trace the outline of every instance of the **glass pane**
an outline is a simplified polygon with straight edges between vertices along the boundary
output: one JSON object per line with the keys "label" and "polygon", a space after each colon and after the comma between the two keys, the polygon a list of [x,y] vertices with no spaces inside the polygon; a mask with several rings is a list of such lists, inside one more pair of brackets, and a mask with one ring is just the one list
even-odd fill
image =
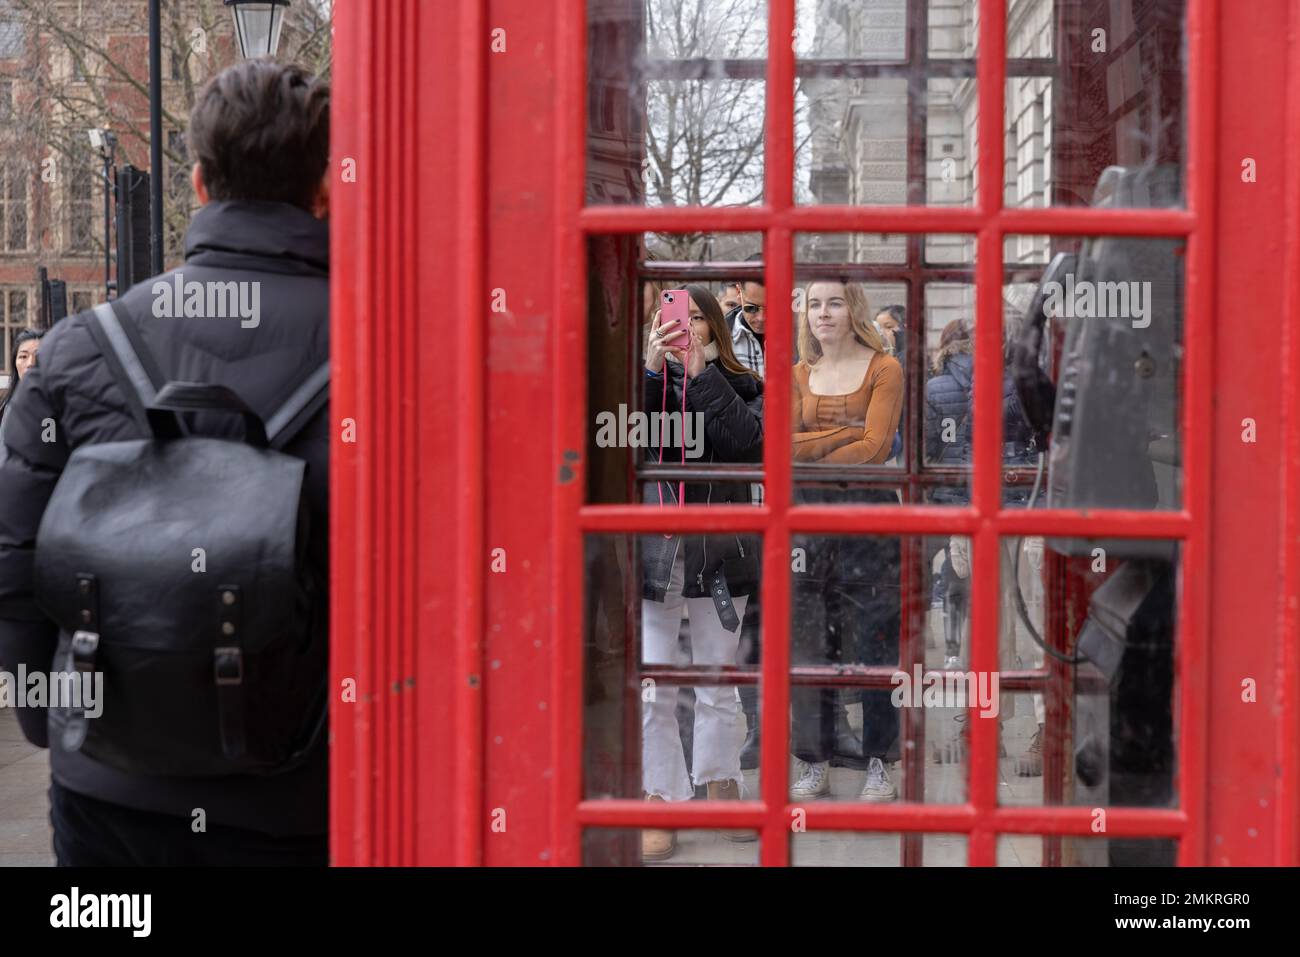
{"label": "glass pane", "polygon": [[794,476],[797,505],[806,489],[823,503],[830,492],[839,489],[840,501],[862,504],[904,502],[963,505],[969,498],[975,297],[974,274],[975,240],[969,235],[822,233],[797,235],[794,296],[795,364]]}
{"label": "glass pane", "polygon": [[902,866],[961,867],[967,864],[967,837],[959,834],[905,834],[885,832],[811,831],[793,834],[790,847],[791,865],[799,867],[895,867]]}
{"label": "glass pane", "polygon": [[[587,248],[591,270],[588,297],[588,501],[602,503],[643,503],[674,508],[683,499],[689,505],[761,502],[762,414],[766,306],[760,236],[753,234],[650,234],[592,237]],[[655,324],[676,309],[691,317],[692,342],[701,343],[690,356],[655,348]],[[512,327],[507,336],[494,337],[494,349],[533,349],[533,336]],[[707,477],[691,478],[706,469]]]}
{"label": "glass pane", "polygon": [[1052,0],[1008,0],[1008,61],[1005,119],[1006,141],[1006,203],[1007,207],[1082,206],[1170,207],[1183,205],[1186,156],[1184,34],[1186,0],[1137,3],[1127,0],[1101,4],[1085,0],[1055,0],[1055,15]]}
{"label": "glass pane", "polygon": [[1177,840],[1161,838],[1127,838],[1121,839],[1087,838],[1031,835],[1000,835],[997,844],[997,867],[1069,866],[1073,867],[1174,866],[1177,858]]}
{"label": "glass pane", "polygon": [[[691,829],[646,833],[636,829],[590,828],[583,831],[582,850],[583,867],[669,866],[758,866],[760,842],[756,831],[725,831],[705,829]],[[671,854],[664,858],[657,852],[660,847],[672,847]]]}
{"label": "glass pane", "polygon": [[744,0],[722,5],[703,0],[588,0],[587,202],[593,204],[636,204],[652,206],[730,206],[758,204],[763,196],[767,6],[765,0]]}
{"label": "glass pane", "polygon": [[798,60],[831,59],[835,60],[904,61],[907,54],[907,0],[877,0],[871,4],[846,2],[842,0],[798,0],[795,50]]}
{"label": "glass pane", "polygon": [[951,549],[947,541],[905,537],[795,535],[791,542],[791,799],[802,802],[825,799],[845,801],[959,803],[964,800],[966,773],[965,725],[966,688],[939,674],[959,652],[965,632],[971,570],[965,553]]}
{"label": "glass pane", "polygon": [[1053,55],[1054,7],[1052,0],[1007,0],[1006,25],[1006,51],[1009,59],[1049,58]]}
{"label": "glass pane", "polygon": [[915,204],[970,206],[975,200],[976,155],[974,149],[978,104],[974,78],[932,77],[913,92],[906,77],[871,76],[860,78],[806,76],[800,80],[796,93],[796,122],[795,199],[802,204],[894,205]]}
{"label": "glass pane", "polygon": [[926,502],[939,505],[968,505],[970,500],[971,468],[973,457],[974,415],[973,397],[975,336],[975,286],[970,283],[935,282],[925,286],[926,327],[925,378],[921,421],[923,462],[934,478],[927,489]]}
{"label": "glass pane", "polygon": [[999,655],[1002,668],[1000,726],[1005,754],[999,798],[1002,804],[1164,807],[1177,806],[1174,661],[1180,552],[1177,542],[1164,540],[1084,540],[1029,537],[1004,539],[1001,550]]}
{"label": "glass pane", "polygon": [[[899,205],[903,204],[970,205],[975,201],[975,129],[978,116],[974,55],[976,35],[973,0],[879,0],[870,4],[820,0],[800,0],[795,41],[797,79],[795,93],[796,154],[794,187],[796,202],[808,204]],[[928,35],[928,54],[915,48],[915,38]]]}
{"label": "glass pane", "polygon": [[1181,507],[1180,369],[1182,358],[1184,240],[1137,237],[1085,237],[1008,236],[1005,253],[1009,276],[1004,289],[1004,322],[1007,346],[1003,421],[1005,498],[1008,504],[1068,508],[1175,509]]}
{"label": "glass pane", "polygon": [[934,59],[970,59],[976,56],[978,36],[978,0],[928,0],[927,22],[929,56]]}
{"label": "glass pane", "polygon": [[[972,59],[975,55],[977,40],[977,0],[798,0],[795,51],[799,60],[848,60],[860,69],[873,64],[900,64],[908,61],[909,31],[928,31],[928,56],[933,59]],[[918,54],[914,59],[918,67],[923,61]]]}
{"label": "glass pane", "polygon": [[585,794],[590,799],[654,797],[675,802],[704,797],[711,789],[717,799],[756,799],[759,792],[758,760],[760,628],[758,597],[761,552],[757,538],[743,535],[673,536],[593,535],[586,540],[585,583]]}

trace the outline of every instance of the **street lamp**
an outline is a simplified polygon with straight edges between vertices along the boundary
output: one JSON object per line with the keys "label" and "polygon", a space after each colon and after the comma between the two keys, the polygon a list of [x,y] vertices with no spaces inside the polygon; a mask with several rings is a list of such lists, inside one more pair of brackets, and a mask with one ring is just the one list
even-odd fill
{"label": "street lamp", "polygon": [[111,261],[111,227],[110,192],[115,193],[116,188],[113,176],[117,138],[111,130],[95,128],[86,131],[93,149],[99,152],[103,161],[104,197],[104,237],[106,298],[114,298],[115,286],[112,278]]}
{"label": "street lamp", "polygon": [[246,58],[262,56],[274,56],[278,47],[285,8],[289,6],[289,0],[223,0],[226,6],[231,7],[241,54]]}

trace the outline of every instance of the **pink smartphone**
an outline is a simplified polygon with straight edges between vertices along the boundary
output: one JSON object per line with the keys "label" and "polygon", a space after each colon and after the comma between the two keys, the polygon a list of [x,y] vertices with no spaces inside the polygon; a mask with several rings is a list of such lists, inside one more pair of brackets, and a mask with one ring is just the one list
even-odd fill
{"label": "pink smartphone", "polygon": [[[663,291],[661,298],[660,328],[667,345],[673,348],[689,349],[690,339],[689,294],[683,289],[670,289]],[[679,330],[685,334],[670,339]]]}

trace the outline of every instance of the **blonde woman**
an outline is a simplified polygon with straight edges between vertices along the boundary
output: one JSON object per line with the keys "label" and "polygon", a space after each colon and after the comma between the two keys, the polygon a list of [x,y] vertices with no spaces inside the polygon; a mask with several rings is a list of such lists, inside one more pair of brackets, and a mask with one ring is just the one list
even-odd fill
{"label": "blonde woman", "polygon": [[[804,307],[798,318],[798,362],[793,371],[793,460],[855,466],[887,460],[899,422],[903,397],[903,372],[897,360],[889,355],[875,328],[866,295],[858,284],[817,280],[804,289]],[[804,550],[804,568],[793,573],[792,661],[800,665],[897,664],[900,624],[899,539],[862,536],[797,536],[795,544]],[[790,793],[793,800],[810,800],[830,794],[829,767],[834,741],[834,691],[799,685],[791,690],[792,746],[796,760],[796,779]],[[887,766],[897,759],[899,716],[887,690],[860,692],[863,726],[861,758],[868,770],[858,800],[891,801],[898,796]],[[795,499],[801,503],[898,502],[892,490],[798,487]]]}

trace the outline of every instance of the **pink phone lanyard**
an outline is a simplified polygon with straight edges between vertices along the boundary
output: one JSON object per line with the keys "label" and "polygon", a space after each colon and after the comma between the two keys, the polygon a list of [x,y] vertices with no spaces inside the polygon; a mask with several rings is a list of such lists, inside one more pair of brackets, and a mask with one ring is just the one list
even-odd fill
{"label": "pink phone lanyard", "polygon": [[[682,437],[681,464],[685,464],[686,399],[688,378],[685,360],[683,360],[683,389],[681,406],[682,424]],[[664,381],[661,404],[661,428],[667,430],[667,399],[669,379],[669,363],[665,355],[663,374]],[[680,480],[679,485],[678,499],[679,507],[684,505],[684,480]],[[659,464],[663,464],[663,434],[661,438],[659,450]],[[664,506],[661,482],[657,482],[660,505]],[[670,533],[664,538],[673,538]]]}

